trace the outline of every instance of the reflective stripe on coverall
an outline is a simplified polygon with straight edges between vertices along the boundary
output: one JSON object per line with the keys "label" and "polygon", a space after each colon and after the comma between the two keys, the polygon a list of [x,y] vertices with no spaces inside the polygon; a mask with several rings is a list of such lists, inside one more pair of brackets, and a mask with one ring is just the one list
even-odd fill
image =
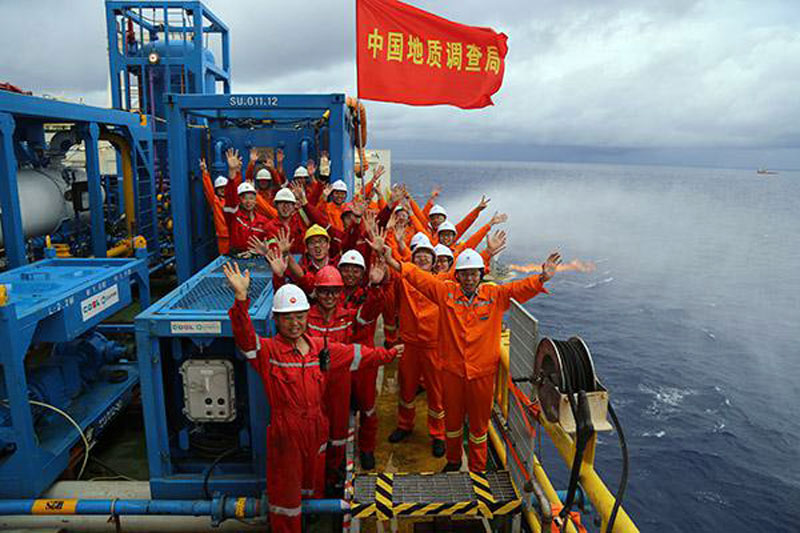
{"label": "reflective stripe on coverall", "polygon": [[[304,355],[279,335],[269,339],[257,337],[248,313],[250,299],[245,301],[237,300],[229,311],[234,338],[237,346],[262,378],[271,410],[271,419],[267,434],[267,493],[270,509],[269,515],[271,532],[301,532],[301,507],[303,495],[321,497],[323,493],[324,469],[324,454],[326,447],[327,421],[322,411],[322,400],[325,377],[319,367],[318,353],[324,346],[324,340],[317,337],[305,337],[310,350]],[[351,372],[363,367],[375,367],[389,362],[396,356],[396,350],[376,349],[354,344],[329,343],[332,371],[347,367]]]}
{"label": "reflective stripe on coverall", "polygon": [[[443,360],[444,378],[446,426],[448,430],[447,449],[448,460],[460,463],[461,451],[461,442],[453,432],[460,431],[464,422],[464,404],[470,419],[469,466],[471,471],[484,471],[486,462],[486,432],[492,401],[492,386],[479,382],[486,378],[488,383],[494,383],[499,357],[499,347],[503,313],[509,308],[511,298],[523,303],[541,292],[546,292],[537,275],[503,285],[481,284],[471,299],[465,295],[456,281],[443,279],[421,270],[412,264],[405,262],[402,266],[402,277],[439,306],[439,352]],[[455,406],[456,401],[461,405],[460,409]],[[463,383],[460,387],[456,385],[457,381]],[[464,395],[461,399],[458,390]]]}

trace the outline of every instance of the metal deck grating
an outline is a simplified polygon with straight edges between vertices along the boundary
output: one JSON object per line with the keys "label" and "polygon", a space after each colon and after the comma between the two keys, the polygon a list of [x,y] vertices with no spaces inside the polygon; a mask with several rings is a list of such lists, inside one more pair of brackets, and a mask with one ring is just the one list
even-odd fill
{"label": "metal deck grating", "polygon": [[248,269],[253,273],[269,273],[271,276],[271,269],[266,260],[262,257],[255,258],[243,259],[230,258],[224,263],[222,263],[211,272],[216,273],[223,273],[223,264],[228,263],[234,263],[238,264],[241,271]]}
{"label": "metal deck grating", "polygon": [[[455,503],[475,500],[476,496],[473,490],[473,482],[468,472],[457,473],[415,474],[395,474],[393,480],[392,500],[394,504],[426,502],[447,503]],[[497,501],[509,501],[517,498],[516,493],[512,485],[509,471],[493,471],[485,473],[492,490],[492,494]],[[355,492],[355,502],[372,502],[375,498],[376,475],[360,475],[355,478],[354,486]]]}
{"label": "metal deck grating", "polygon": [[[224,277],[211,276],[202,279],[195,285],[172,306],[173,309],[186,309],[202,311],[224,311],[230,308],[234,299],[234,294]],[[264,290],[268,289],[272,278],[264,277],[252,277],[250,288],[251,305],[260,297]]]}

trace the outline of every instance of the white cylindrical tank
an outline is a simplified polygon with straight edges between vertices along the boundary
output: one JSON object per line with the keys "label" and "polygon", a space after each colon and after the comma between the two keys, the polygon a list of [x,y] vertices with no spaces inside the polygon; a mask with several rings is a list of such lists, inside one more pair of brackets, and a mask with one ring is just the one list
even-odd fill
{"label": "white cylindrical tank", "polygon": [[[73,217],[73,206],[65,200],[67,186],[61,178],[58,171],[46,169],[21,169],[16,172],[23,229],[26,238],[36,237],[54,232],[64,220]],[[0,246],[3,246],[2,224],[0,222]]]}

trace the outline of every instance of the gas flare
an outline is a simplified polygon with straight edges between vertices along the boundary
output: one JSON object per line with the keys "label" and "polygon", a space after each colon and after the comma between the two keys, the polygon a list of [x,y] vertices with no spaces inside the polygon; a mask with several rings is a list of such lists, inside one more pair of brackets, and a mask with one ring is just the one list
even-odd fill
{"label": "gas flare", "polygon": [[[561,272],[568,271],[574,271],[586,273],[594,271],[596,268],[596,263],[589,261],[582,261],[577,259],[568,263],[562,264],[557,266],[557,271]],[[530,263],[526,265],[521,265],[511,264],[507,267],[511,270],[523,273],[541,272],[542,265],[537,263]]]}

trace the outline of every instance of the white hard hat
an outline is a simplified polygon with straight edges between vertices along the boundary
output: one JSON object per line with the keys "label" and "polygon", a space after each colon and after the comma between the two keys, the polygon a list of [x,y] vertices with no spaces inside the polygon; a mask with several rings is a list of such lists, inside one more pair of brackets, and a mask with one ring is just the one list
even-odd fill
{"label": "white hard hat", "polygon": [[415,247],[413,247],[412,253],[416,254],[415,253],[421,250],[427,250],[431,252],[435,257],[435,249],[433,245],[427,237],[428,236],[424,236],[424,238],[419,241]]}
{"label": "white hard hat", "polygon": [[412,236],[410,243],[410,247],[412,252],[416,246],[420,244],[424,240],[429,240],[428,236],[422,232],[418,232]]}
{"label": "white hard hat", "polygon": [[332,190],[335,191],[339,191],[347,193],[348,191],[347,185],[346,185],[344,181],[340,180],[336,180],[336,181],[332,183]]}
{"label": "white hard hat", "polygon": [[471,248],[467,248],[461,252],[456,260],[455,266],[455,270],[479,269],[483,269],[485,265],[483,259],[478,252]]}
{"label": "white hard hat", "polygon": [[338,263],[338,267],[349,264],[350,265],[356,265],[361,267],[366,268],[365,262],[363,256],[359,251],[355,250],[349,250],[342,255]]}
{"label": "white hard hat", "polygon": [[451,231],[455,233],[457,233],[457,231],[455,225],[450,222],[451,221],[446,220],[443,222],[438,226],[437,233],[440,233],[444,231]]}
{"label": "white hard hat", "polygon": [[261,168],[257,173],[255,179],[258,180],[271,180],[272,178],[271,174],[268,169],[264,168]]}
{"label": "white hard hat", "polygon": [[309,176],[308,169],[307,171],[306,167],[301,165],[301,166],[296,167],[298,168],[294,171],[294,178],[308,178]]}
{"label": "white hard hat", "polygon": [[228,182],[228,178],[224,176],[220,175],[215,179],[214,184],[214,188],[218,188],[226,186]]}
{"label": "white hard hat", "polygon": [[296,203],[296,198],[292,191],[287,188],[281,188],[275,195],[273,201],[274,203],[281,202],[285,202]]}
{"label": "white hard hat", "polygon": [[242,182],[237,188],[237,194],[240,195],[247,193],[256,193],[256,190],[252,183],[248,182]]}
{"label": "white hard hat", "polygon": [[405,208],[402,204],[398,204],[393,210],[394,213],[405,210]]}
{"label": "white hard hat", "polygon": [[452,250],[448,247],[442,244],[437,244],[434,249],[435,253],[437,257],[444,256],[452,258],[454,257]]}
{"label": "white hard hat", "polygon": [[310,308],[306,295],[301,288],[293,284],[284,284],[274,293],[272,311],[274,313],[282,313],[308,311]]}
{"label": "white hard hat", "polygon": [[436,215],[442,215],[446,217],[447,217],[447,213],[443,206],[436,204],[430,209],[429,214],[429,216]]}

